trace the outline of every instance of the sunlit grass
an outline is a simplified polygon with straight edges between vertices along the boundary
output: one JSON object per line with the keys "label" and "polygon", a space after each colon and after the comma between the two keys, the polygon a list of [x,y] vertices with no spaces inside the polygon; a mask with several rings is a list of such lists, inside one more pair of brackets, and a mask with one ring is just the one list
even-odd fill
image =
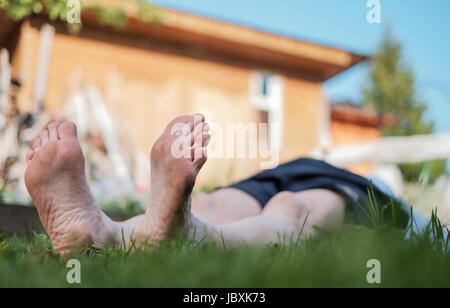
{"label": "sunlit grass", "polygon": [[[191,242],[179,241],[170,241],[154,251],[140,251],[130,254],[126,251],[109,248],[99,251],[73,256],[81,261],[82,270],[81,285],[69,285],[66,280],[67,269],[65,265],[68,258],[60,258],[54,252],[46,236],[36,236],[29,242],[15,238],[2,239],[0,243],[0,287],[68,287],[72,286],[91,287],[375,287],[379,286],[386,287],[450,287],[450,254],[437,246],[429,237],[418,237],[413,240],[403,240],[404,233],[393,229],[370,229],[352,226],[319,240],[308,240],[298,245],[282,246],[273,244],[262,247],[243,247],[226,251],[210,244],[198,246]],[[365,277],[369,270],[366,266],[369,259],[378,259],[381,263],[381,285],[369,285]]]}
{"label": "sunlit grass", "polygon": [[[87,249],[85,253],[69,257],[61,258],[53,250],[50,242],[45,235],[36,235],[29,241],[4,236],[0,238],[0,287],[202,287],[419,287],[450,287],[450,254],[448,250],[449,243],[441,231],[442,227],[434,214],[429,227],[424,233],[418,234],[413,232],[409,239],[405,239],[405,235],[409,230],[401,230],[394,227],[391,221],[384,221],[380,218],[372,218],[378,224],[372,229],[359,226],[346,226],[336,233],[325,235],[320,239],[308,239],[287,245],[268,244],[262,247],[243,246],[239,248],[224,251],[221,247],[211,244],[201,244],[186,240],[173,240],[152,251],[137,250],[132,253],[128,250],[107,248],[103,249]],[[81,285],[69,285],[66,280],[66,261],[71,258],[77,258],[82,262]],[[366,276],[369,270],[366,266],[370,259],[378,259],[381,263],[381,284],[374,285],[367,283]],[[371,215],[380,215],[381,212],[372,210]]]}
{"label": "sunlit grass", "polygon": [[[370,190],[367,215],[374,228],[349,225],[331,234],[325,234],[319,239],[307,239],[293,242],[289,245],[268,244],[262,247],[244,246],[226,251],[219,245],[200,243],[187,240],[174,239],[153,250],[134,250],[106,248],[87,248],[84,253],[67,257],[60,257],[55,253],[47,236],[36,234],[28,240],[0,235],[0,287],[207,287],[396,287],[450,287],[450,265],[449,240],[445,236],[439,220],[434,211],[429,225],[422,233],[413,232],[413,222],[405,229],[398,229],[395,222],[396,214],[392,210],[393,204],[379,205]],[[66,263],[72,257],[81,261],[81,285],[70,285],[66,280],[67,271]],[[111,204],[105,207],[109,213],[124,218],[142,212],[142,208],[133,201],[124,207]],[[366,278],[368,271],[367,262],[375,258],[381,262],[381,284],[369,284]]]}

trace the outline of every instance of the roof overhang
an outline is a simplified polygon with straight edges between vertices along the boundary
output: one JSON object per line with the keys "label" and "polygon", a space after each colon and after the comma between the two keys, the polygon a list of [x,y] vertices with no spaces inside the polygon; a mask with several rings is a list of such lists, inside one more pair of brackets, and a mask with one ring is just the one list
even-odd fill
{"label": "roof overhang", "polygon": [[336,102],[331,104],[331,117],[332,121],[348,123],[362,126],[381,127],[392,126],[399,120],[391,114],[379,115],[375,112],[363,106],[350,103],[338,103]]}
{"label": "roof overhang", "polygon": [[[233,24],[168,9],[156,8],[161,17],[161,23],[157,26],[140,21],[138,3],[134,1],[110,0],[82,0],[83,9],[82,17],[83,22],[86,26],[99,27],[100,23],[98,15],[88,8],[102,7],[112,9],[116,8],[124,11],[129,21],[124,31],[129,35],[136,35],[141,38],[174,45],[172,49],[195,50],[195,54],[201,56],[206,55],[210,58],[234,63],[263,70],[270,70],[286,74],[299,75],[312,80],[322,82],[367,59],[369,57],[344,50],[272,34]],[[4,40],[17,22],[13,22],[1,17],[0,44],[4,45]],[[110,27],[106,27],[104,31],[117,31]]]}
{"label": "roof overhang", "polygon": [[[202,47],[207,51],[222,56],[227,56],[237,61],[250,63],[264,69],[281,70],[285,73],[301,74],[322,82],[367,59],[369,57],[344,50],[272,34],[241,26],[169,9],[156,8],[162,17],[161,25],[154,26],[138,21],[139,8],[136,2],[115,0],[84,0],[83,4],[85,8],[102,6],[111,8],[115,6],[124,10],[129,19],[126,31],[134,32],[149,37],[185,45],[193,45],[197,48]],[[86,23],[94,23],[98,21],[95,15],[87,13],[82,16]]]}

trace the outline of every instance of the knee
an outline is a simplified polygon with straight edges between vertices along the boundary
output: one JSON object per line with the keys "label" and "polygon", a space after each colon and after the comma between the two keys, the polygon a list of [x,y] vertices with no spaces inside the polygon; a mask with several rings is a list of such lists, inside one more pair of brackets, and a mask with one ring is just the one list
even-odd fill
{"label": "knee", "polygon": [[272,205],[284,204],[288,205],[294,203],[295,201],[294,193],[286,191],[284,191],[277,194],[270,200],[269,201],[266,207]]}
{"label": "knee", "polygon": [[281,192],[276,195],[268,202],[263,211],[262,215],[269,215],[284,216],[288,218],[294,218],[298,216],[303,212],[306,211],[306,205],[296,198],[294,193],[285,191],[286,192]]}
{"label": "knee", "polygon": [[342,224],[344,220],[345,205],[341,197],[333,192],[324,190],[311,190],[298,193],[286,192],[282,192],[273,197],[266,206],[262,215],[277,216],[296,221],[298,223],[304,223],[305,219],[307,219],[311,225],[316,225],[325,228],[331,227]]}

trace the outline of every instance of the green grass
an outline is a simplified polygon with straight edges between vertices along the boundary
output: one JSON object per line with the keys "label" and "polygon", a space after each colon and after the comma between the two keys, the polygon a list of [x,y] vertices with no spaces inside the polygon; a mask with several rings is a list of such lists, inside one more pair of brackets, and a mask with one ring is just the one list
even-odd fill
{"label": "green grass", "polygon": [[[0,287],[217,287],[247,287],[251,288],[274,287],[450,287],[450,262],[449,241],[444,238],[441,225],[434,212],[429,227],[423,235],[412,232],[410,239],[405,239],[405,233],[412,229],[402,230],[394,228],[395,219],[387,221],[383,218],[390,210],[387,206],[377,207],[376,200],[370,198],[368,217],[375,228],[347,225],[337,232],[324,235],[319,239],[308,239],[288,245],[271,244],[261,247],[244,246],[226,251],[212,244],[200,244],[185,240],[172,240],[151,251],[139,251],[133,252],[109,248],[104,249],[90,248],[82,254],[62,258],[55,254],[48,237],[36,234],[29,240],[12,237],[0,236]],[[66,264],[71,257],[81,261],[81,285],[70,285],[66,280],[67,271]],[[370,269],[365,266],[372,258],[381,262],[381,284],[368,284],[366,277]],[[128,212],[140,211],[135,205],[131,204]]]}
{"label": "green grass", "polygon": [[[173,240],[153,251],[139,251],[133,254],[120,250],[108,249],[95,253],[73,256],[81,261],[81,285],[69,285],[66,280],[68,270],[65,266],[68,258],[60,258],[53,252],[49,240],[44,235],[37,235],[30,241],[13,238],[0,240],[0,287],[199,287],[407,287],[450,287],[450,253],[444,252],[439,243],[424,237],[413,240],[403,240],[403,232],[390,229],[368,229],[364,227],[349,226],[339,232],[325,237],[320,240],[308,240],[298,245],[287,246],[269,245],[262,247],[241,247],[233,250],[225,251],[213,245],[203,245],[199,247],[193,243]],[[367,283],[366,276],[369,270],[366,265],[370,259],[378,259],[381,263],[381,285],[372,285]]]}

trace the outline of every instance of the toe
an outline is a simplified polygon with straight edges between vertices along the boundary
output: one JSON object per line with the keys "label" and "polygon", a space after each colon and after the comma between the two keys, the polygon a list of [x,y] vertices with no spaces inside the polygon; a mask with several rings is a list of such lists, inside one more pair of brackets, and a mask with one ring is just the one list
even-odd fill
{"label": "toe", "polygon": [[193,161],[194,167],[198,170],[200,170],[203,166],[207,160],[207,148],[205,147],[200,147],[195,149],[195,156]]}
{"label": "toe", "polygon": [[49,140],[54,141],[55,141],[59,139],[58,134],[58,127],[60,124],[60,122],[58,121],[52,121],[48,126],[49,136]]}
{"label": "toe", "polygon": [[210,141],[211,137],[211,135],[207,133],[204,133],[203,136],[202,141],[202,145],[203,147],[207,147]]}
{"label": "toe", "polygon": [[204,123],[203,127],[203,131],[204,133],[208,133],[210,129],[210,127],[208,123]]}
{"label": "toe", "polygon": [[203,145],[202,144],[203,135],[201,127],[200,128],[198,131],[194,131],[192,135],[193,135],[192,145],[195,147],[199,147]]}
{"label": "toe", "polygon": [[76,136],[76,125],[72,122],[68,121],[64,121],[64,122],[60,124],[57,131],[58,131],[58,135],[60,139],[62,139]]}
{"label": "toe", "polygon": [[[197,124],[192,133],[192,137],[191,144],[195,145],[200,138],[201,140],[201,137],[203,133],[203,129],[204,123],[200,122],[201,123]],[[201,142],[197,144],[201,145]]]}
{"label": "toe", "polygon": [[32,146],[33,150],[36,151],[40,148],[41,144],[41,139],[39,138],[37,138],[34,142]]}
{"label": "toe", "polygon": [[195,161],[203,159],[205,155],[204,155],[205,150],[204,149],[209,142],[210,138],[210,134],[200,134],[196,136],[194,144],[192,148],[193,154],[193,159],[194,163]]}
{"label": "toe", "polygon": [[203,114],[197,113],[193,115],[194,125],[195,128],[199,123],[201,123],[205,121],[205,116]]}
{"label": "toe", "polygon": [[33,159],[35,152],[33,151],[29,151],[26,156],[27,163],[28,163]]}
{"label": "toe", "polygon": [[42,132],[40,136],[41,140],[41,146],[46,145],[44,144],[48,143],[49,139],[49,134],[48,130],[46,130]]}
{"label": "toe", "polygon": [[195,137],[194,144],[193,142],[193,147],[202,147],[206,146],[209,141],[211,137],[209,133],[201,131],[201,133],[197,134]]}

